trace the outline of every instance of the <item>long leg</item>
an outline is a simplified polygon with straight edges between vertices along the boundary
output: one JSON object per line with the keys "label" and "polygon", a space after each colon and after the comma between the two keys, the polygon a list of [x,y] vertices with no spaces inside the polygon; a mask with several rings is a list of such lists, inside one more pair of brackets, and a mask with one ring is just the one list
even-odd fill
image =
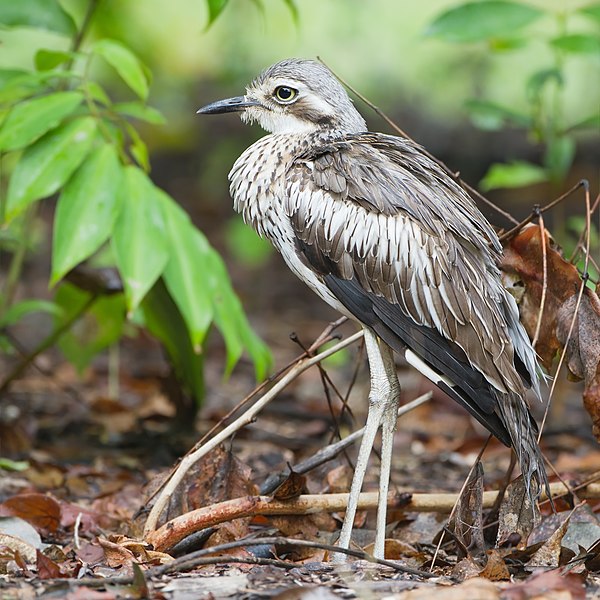
{"label": "long leg", "polygon": [[390,386],[389,395],[385,403],[382,419],[382,440],[378,506],[375,543],[374,548],[374,556],[381,559],[385,558],[385,542],[387,507],[387,500],[390,478],[393,449],[393,439],[396,428],[400,389],[395,367],[392,350],[383,342],[379,347]]}
{"label": "long leg", "polygon": [[[386,345],[383,351],[374,332],[365,327],[364,331],[365,345],[369,363],[371,384],[368,415],[362,440],[358,455],[347,508],[338,544],[342,548],[349,548],[354,520],[368,462],[379,426],[384,422],[383,449],[377,529],[377,537],[374,555],[383,558],[385,533],[385,516],[391,457],[391,445],[398,402],[399,388],[391,351]],[[334,560],[344,561],[343,555],[335,555]],[[383,518],[383,526],[380,525]]]}

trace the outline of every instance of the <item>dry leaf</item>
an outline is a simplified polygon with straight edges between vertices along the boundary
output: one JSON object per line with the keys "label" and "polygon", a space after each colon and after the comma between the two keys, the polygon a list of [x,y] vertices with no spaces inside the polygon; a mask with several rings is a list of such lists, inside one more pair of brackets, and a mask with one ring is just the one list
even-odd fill
{"label": "dry leaf", "polygon": [[234,498],[256,494],[256,488],[250,479],[251,469],[243,463],[221,445],[200,460],[186,476],[182,488],[186,506],[184,512]]}
{"label": "dry leaf", "polygon": [[305,476],[295,472],[292,469],[288,464],[290,471],[288,476],[275,490],[272,495],[276,500],[287,500],[295,498],[302,494],[307,493],[306,478]]}
{"label": "dry leaf", "polygon": [[472,470],[467,481],[463,487],[461,494],[457,501],[456,508],[447,526],[447,530],[452,533],[457,545],[457,552],[459,559],[469,555],[476,555],[483,551],[484,547],[482,510],[483,506],[483,468],[479,460]]}
{"label": "dry leaf", "polygon": [[46,579],[67,578],[71,575],[62,572],[59,565],[55,561],[48,557],[38,550],[36,552],[36,559],[38,575],[39,579]]}
{"label": "dry leaf", "polygon": [[540,548],[535,553],[528,562],[526,566],[533,567],[558,567],[562,548],[562,542],[569,525],[571,515],[569,515],[560,526]]}
{"label": "dry leaf", "polygon": [[[540,227],[533,225],[528,225],[505,245],[501,265],[505,285],[515,296],[519,305],[521,320],[531,338],[533,338],[537,324],[544,282],[543,265],[543,252],[541,242]],[[575,267],[563,259],[551,244],[551,239],[546,230],[547,276],[547,292],[541,330],[536,349],[544,366],[549,370],[555,357],[562,345],[556,336],[557,314],[560,307],[567,299],[577,294],[581,284],[581,280]]]}
{"label": "dry leaf", "polygon": [[519,536],[522,546],[526,543],[528,536],[535,526],[539,519],[539,512],[536,505],[532,505],[523,476],[520,476],[512,482],[508,486],[499,511],[499,525],[497,537],[497,545],[501,546],[515,534]]}
{"label": "dry leaf", "polygon": [[[592,420],[594,436],[600,441],[600,301],[595,293],[586,288],[582,297],[567,348],[567,364],[570,372],[578,378],[584,380],[585,386],[583,397],[584,405]],[[577,303],[577,296],[569,298],[560,308],[558,314],[557,337],[561,343],[565,344],[572,323]]]}
{"label": "dry leaf", "polygon": [[60,505],[52,496],[48,495],[33,493],[20,494],[7,499],[0,506],[0,514],[20,517],[27,521],[35,527],[50,532],[54,532],[58,529],[61,519],[61,509]]}
{"label": "dry leaf", "polygon": [[413,590],[403,592],[394,595],[394,600],[465,600],[469,599],[486,600],[500,600],[500,591],[492,582],[481,577],[473,577],[460,584],[447,587],[443,586],[432,586],[426,585]]}
{"label": "dry leaf", "polygon": [[[574,325],[571,329],[582,283],[581,278],[575,266],[565,260],[553,245],[546,230],[545,239],[547,262],[547,274],[546,297],[542,323],[536,349],[545,368],[550,369],[555,356],[566,344],[569,331],[571,332],[566,354],[567,364],[571,374],[585,381],[584,406],[592,418],[594,436],[600,441],[600,300],[595,292],[585,286]],[[538,319],[544,283],[543,252],[539,227],[530,225],[509,241],[505,248],[501,265],[505,285],[516,296],[519,306],[521,319],[530,337],[534,336]]]}
{"label": "dry leaf", "polygon": [[586,596],[585,582],[585,578],[580,575],[572,573],[562,574],[560,569],[555,570],[535,573],[523,583],[516,584],[502,590],[502,600],[529,600],[535,598],[539,600],[585,600]]}
{"label": "dry leaf", "polygon": [[488,558],[485,568],[481,571],[480,576],[493,581],[501,581],[510,579],[510,573],[508,568],[504,559],[498,550],[493,549],[487,552]]}

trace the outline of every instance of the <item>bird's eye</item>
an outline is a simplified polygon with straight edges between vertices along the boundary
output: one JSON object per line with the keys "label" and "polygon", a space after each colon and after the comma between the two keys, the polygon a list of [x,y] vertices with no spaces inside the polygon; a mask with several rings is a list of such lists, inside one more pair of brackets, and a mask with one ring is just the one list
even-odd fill
{"label": "bird's eye", "polygon": [[275,90],[274,95],[276,100],[283,103],[290,103],[296,98],[297,94],[297,90],[287,86],[278,86]]}

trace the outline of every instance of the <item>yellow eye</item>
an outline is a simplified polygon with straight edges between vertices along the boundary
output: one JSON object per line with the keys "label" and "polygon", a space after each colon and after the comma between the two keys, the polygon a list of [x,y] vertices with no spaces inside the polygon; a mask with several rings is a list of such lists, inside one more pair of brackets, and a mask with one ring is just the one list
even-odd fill
{"label": "yellow eye", "polygon": [[280,102],[285,103],[289,103],[293,101],[296,97],[298,93],[297,90],[290,87],[284,86],[278,86],[275,90],[274,97]]}

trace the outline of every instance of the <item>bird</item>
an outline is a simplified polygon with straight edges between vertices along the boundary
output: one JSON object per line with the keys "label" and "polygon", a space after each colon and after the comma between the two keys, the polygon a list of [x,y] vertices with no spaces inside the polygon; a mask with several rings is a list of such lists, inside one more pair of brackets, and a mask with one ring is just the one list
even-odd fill
{"label": "bird", "polygon": [[213,102],[196,111],[200,114],[240,113],[243,123],[257,123],[268,133],[244,151],[228,173],[234,210],[281,254],[287,266],[323,300],[362,327],[370,374],[369,409],[338,545],[349,549],[358,499],[377,432],[381,429],[381,460],[374,557],[384,558],[387,497],[400,392],[394,351],[467,410],[500,441],[515,450],[525,482],[528,500],[533,507],[548,479],[537,439],[538,429],[525,398],[529,389],[539,398],[542,375],[535,351],[521,322],[516,301],[502,285],[498,263],[502,250],[498,235],[458,182],[427,154],[421,146],[407,138],[370,131],[340,81],[319,61],[291,57],[268,67],[247,86],[244,95]]}

